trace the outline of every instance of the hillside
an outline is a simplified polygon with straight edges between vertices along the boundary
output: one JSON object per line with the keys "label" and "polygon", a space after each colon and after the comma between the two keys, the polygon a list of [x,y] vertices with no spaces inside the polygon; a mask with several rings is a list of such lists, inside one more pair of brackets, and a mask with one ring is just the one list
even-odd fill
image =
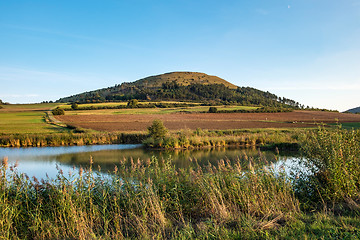
{"label": "hillside", "polygon": [[358,107],[356,108],[350,109],[345,112],[356,113],[360,113],[360,107]]}
{"label": "hillside", "polygon": [[193,101],[202,102],[206,104],[225,104],[229,103],[247,105],[259,105],[277,107],[299,107],[299,103],[289,99],[283,98],[279,98],[275,95],[271,93],[262,91],[248,87],[239,87],[219,77],[196,72],[172,72],[159,75],[147,77],[133,82],[124,83],[110,87],[83,93],[59,99],[57,102],[71,102],[86,103],[95,102],[118,101],[124,101],[132,99],[145,100],[164,100]]}

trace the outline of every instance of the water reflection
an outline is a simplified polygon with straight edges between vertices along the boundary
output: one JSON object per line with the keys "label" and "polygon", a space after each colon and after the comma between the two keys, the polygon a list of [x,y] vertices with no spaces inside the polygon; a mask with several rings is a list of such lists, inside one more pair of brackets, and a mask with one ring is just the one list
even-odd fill
{"label": "water reflection", "polygon": [[239,160],[245,164],[251,159],[255,162],[262,164],[269,164],[270,162],[284,164],[289,162],[288,159],[294,159],[295,153],[285,153],[277,159],[275,153],[269,151],[261,152],[256,149],[228,148],[212,148],[197,150],[187,150],[165,151],[150,150],[142,148],[141,145],[96,145],[94,146],[51,147],[39,148],[0,148],[0,158],[8,157],[10,165],[19,162],[18,172],[22,172],[38,178],[45,178],[47,174],[49,177],[53,178],[58,174],[57,166],[62,169],[64,173],[73,172],[77,172],[80,167],[87,168],[90,163],[90,158],[92,158],[94,165],[94,170],[99,169],[95,166],[100,165],[102,173],[113,171],[114,167],[125,160],[134,159],[146,160],[154,156],[158,159],[167,159],[171,158],[174,165],[178,168],[187,168],[194,165],[196,161],[201,166],[209,165],[207,163],[216,164],[219,159],[223,159],[231,161]]}

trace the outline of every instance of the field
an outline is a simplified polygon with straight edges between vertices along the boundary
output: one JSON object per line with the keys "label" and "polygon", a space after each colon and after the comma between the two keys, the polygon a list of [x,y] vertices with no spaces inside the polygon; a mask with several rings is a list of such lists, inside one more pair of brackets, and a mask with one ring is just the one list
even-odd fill
{"label": "field", "polygon": [[[302,128],[316,127],[317,124],[324,123],[330,126],[334,125],[338,122],[344,125],[344,128],[360,127],[360,115],[318,111],[299,111],[278,113],[207,113],[209,106],[202,106],[198,106],[163,108],[143,108],[121,109],[82,110],[74,111],[66,111],[65,115],[55,117],[60,121],[73,126],[92,130],[114,132],[145,132],[155,118],[162,120],[167,128],[174,131],[185,129],[189,129],[194,130],[198,128],[210,130],[215,130],[273,128],[277,129]],[[45,104],[32,104],[4,105],[0,112],[0,134],[55,133],[63,132],[68,130],[60,127],[46,123],[44,119],[45,112],[57,106],[70,109],[70,105],[51,103]],[[240,106],[230,106],[216,106],[218,110],[253,110],[258,107]],[[80,107],[93,107],[125,105],[127,103],[117,103],[82,104]],[[182,102],[160,102],[164,104],[177,104]]]}
{"label": "field", "polygon": [[[107,102],[105,103],[95,103],[81,104],[78,106],[82,108],[93,107],[95,108],[108,107],[125,106],[127,105],[127,102]],[[168,101],[156,102],[157,101],[151,102],[145,102],[139,101],[139,103],[144,105],[153,104],[160,104],[158,103],[167,104],[184,104],[199,105],[202,103],[183,102],[172,101]],[[71,104],[62,104],[58,106],[66,110],[69,109],[71,109]]]}
{"label": "field", "polygon": [[[329,112],[315,111],[298,111],[282,113],[193,113],[189,114],[180,112],[169,114],[164,113],[172,113],[167,111],[176,111],[171,109],[126,109],[122,110],[104,110],[82,111],[74,111],[63,116],[56,116],[59,120],[77,127],[87,128],[100,131],[121,132],[145,131],[154,119],[158,119],[162,120],[167,128],[171,130],[190,129],[194,130],[198,128],[212,130],[240,129],[259,128],[302,128],[315,127],[320,123],[331,124],[340,123],[357,125],[360,121],[360,115]],[[158,111],[156,114],[150,111]],[[165,111],[160,114],[161,111]]]}
{"label": "field", "polygon": [[3,109],[0,109],[0,134],[35,133],[57,133],[65,131],[63,128],[53,125],[47,124],[44,119],[45,113],[48,110],[58,105],[59,104],[18,104],[14,105],[3,105]]}

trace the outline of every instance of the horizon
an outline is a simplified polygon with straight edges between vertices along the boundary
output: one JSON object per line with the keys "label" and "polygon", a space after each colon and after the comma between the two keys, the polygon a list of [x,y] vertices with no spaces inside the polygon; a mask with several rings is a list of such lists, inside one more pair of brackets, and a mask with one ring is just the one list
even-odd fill
{"label": "horizon", "polygon": [[4,1],[0,3],[1,16],[0,21],[0,80],[2,84],[0,91],[0,99],[5,102],[16,103],[33,103],[45,101],[54,101],[60,98],[169,72],[199,72],[220,77],[233,84],[242,87],[251,87],[297,101],[306,106],[343,111],[360,106],[360,68],[360,40],[360,4],[357,0],[331,1],[320,0],[315,2],[308,0],[300,1],[288,0],[239,2],[231,0],[226,2],[210,1],[162,1],[150,2],[139,0],[133,2],[110,0],[103,2],[91,0],[51,2],[43,0],[35,2],[21,1],[14,2]]}

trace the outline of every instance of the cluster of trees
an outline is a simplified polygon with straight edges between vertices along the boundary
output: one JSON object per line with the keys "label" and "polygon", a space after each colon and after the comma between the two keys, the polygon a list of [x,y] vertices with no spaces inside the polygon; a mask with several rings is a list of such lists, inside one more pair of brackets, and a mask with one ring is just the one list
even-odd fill
{"label": "cluster of trees", "polygon": [[293,100],[279,97],[274,94],[249,87],[239,87],[236,89],[232,89],[222,84],[209,84],[193,83],[186,86],[180,85],[175,81],[163,83],[161,87],[148,87],[140,86],[130,83],[126,83],[109,88],[101,89],[96,91],[88,92],[62,99],[59,99],[58,102],[94,103],[110,101],[128,101],[133,99],[144,100],[153,100],[157,101],[166,100],[179,100],[196,101],[206,103],[209,105],[228,104],[251,105],[258,105],[272,107],[280,107],[303,108],[303,106]]}
{"label": "cluster of trees", "polygon": [[288,99],[284,100],[277,96],[268,92],[264,92],[250,87],[240,87],[236,89],[231,89],[222,84],[211,84],[207,85],[196,83],[185,86],[179,85],[175,82],[167,82],[162,84],[162,88],[154,89],[148,88],[142,89],[134,87],[130,88],[126,93],[112,94],[105,97],[107,101],[121,101],[133,99],[148,100],[188,100],[206,102],[211,105],[220,104],[229,104],[252,105],[259,105],[275,107],[300,107],[300,104],[292,100]]}

